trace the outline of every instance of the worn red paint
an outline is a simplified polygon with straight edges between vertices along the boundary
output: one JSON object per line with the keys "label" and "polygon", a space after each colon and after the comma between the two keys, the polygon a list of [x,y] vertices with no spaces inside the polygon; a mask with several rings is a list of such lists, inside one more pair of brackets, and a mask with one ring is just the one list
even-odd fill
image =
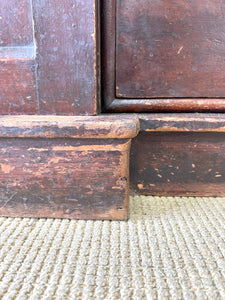
{"label": "worn red paint", "polygon": [[98,0],[80,1],[43,1],[30,1],[26,0],[16,1],[8,1],[2,0],[0,8],[1,12],[1,23],[3,28],[0,40],[0,114],[46,114],[69,115],[94,115],[99,112],[100,102],[100,66],[99,17]]}
{"label": "worn red paint", "polygon": [[129,173],[128,163],[129,159],[130,140],[119,139],[111,140],[96,139],[95,141],[88,139],[30,139],[25,138],[21,139],[1,139],[0,160],[0,215],[5,216],[71,218],[98,219],[119,219],[123,220],[128,217]]}

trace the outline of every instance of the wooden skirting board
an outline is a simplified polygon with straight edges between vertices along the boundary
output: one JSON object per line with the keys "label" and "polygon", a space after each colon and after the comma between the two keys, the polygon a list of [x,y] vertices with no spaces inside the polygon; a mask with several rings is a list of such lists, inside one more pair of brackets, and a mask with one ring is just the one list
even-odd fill
{"label": "wooden skirting board", "polygon": [[129,159],[131,191],[144,194],[161,195],[207,195],[220,196],[225,194],[225,118],[223,114],[105,114],[96,116],[0,116],[0,215],[15,217],[46,217],[59,218],[124,220],[128,219],[129,175]]}

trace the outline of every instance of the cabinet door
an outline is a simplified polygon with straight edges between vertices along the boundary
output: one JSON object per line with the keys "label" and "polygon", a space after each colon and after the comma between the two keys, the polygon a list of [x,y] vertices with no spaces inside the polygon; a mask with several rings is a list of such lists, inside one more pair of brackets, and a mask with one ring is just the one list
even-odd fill
{"label": "cabinet door", "polygon": [[98,10],[98,1],[92,0],[83,1],[37,0],[33,1],[27,0],[0,0],[0,114],[60,114],[64,115],[83,114],[93,114],[97,113],[98,67],[98,32],[99,28],[97,20]]}
{"label": "cabinet door", "polygon": [[132,0],[105,0],[103,10],[104,23],[103,34],[104,41],[103,58],[104,75],[103,80],[105,102],[107,110],[122,111],[140,111],[169,110],[178,111],[182,110],[193,111],[202,111],[206,110],[217,111],[225,111],[225,2],[221,0],[171,0],[142,0],[138,1]]}

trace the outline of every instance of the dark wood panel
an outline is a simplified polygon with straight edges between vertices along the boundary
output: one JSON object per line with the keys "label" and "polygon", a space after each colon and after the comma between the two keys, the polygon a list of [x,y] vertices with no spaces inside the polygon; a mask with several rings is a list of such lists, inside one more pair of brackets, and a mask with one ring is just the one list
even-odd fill
{"label": "dark wood panel", "polygon": [[119,139],[115,140],[107,139],[35,139],[30,138],[19,139],[5,138],[0,140],[1,145],[0,154],[0,216],[23,217],[46,217],[69,218],[98,219],[127,219],[128,213],[128,197],[129,171],[128,164],[129,158],[130,140]]}
{"label": "dark wood panel", "polygon": [[51,0],[49,1],[41,0],[33,2],[34,8],[35,34],[37,46],[38,79],[40,103],[40,114],[60,114],[64,115],[85,114],[97,114],[98,107],[99,64],[99,42],[98,33],[99,29],[98,12],[98,0],[76,1],[59,1]]}
{"label": "dark wood panel", "polygon": [[130,169],[131,187],[136,193],[155,195],[189,195],[212,196],[224,196],[225,192],[225,133],[207,132],[142,132],[132,141]]}
{"label": "dark wood panel", "polygon": [[33,114],[38,113],[38,101],[36,93],[37,90],[36,81],[35,48],[33,39],[32,9],[30,0],[10,1],[2,0],[0,4],[0,75],[0,114]]}
{"label": "dark wood panel", "polygon": [[[18,50],[16,54],[17,58],[10,57],[8,54],[5,58],[0,51],[0,114],[33,114],[38,113],[38,106],[36,94],[35,66],[35,62],[32,56],[33,51],[26,49],[25,53]],[[4,49],[9,55],[10,51],[6,51],[10,48]]]}
{"label": "dark wood panel", "polygon": [[0,47],[7,46],[13,46],[28,45],[33,43],[33,35],[31,5],[30,6],[31,0],[1,0],[0,3],[0,17],[1,15],[0,24]]}
{"label": "dark wood panel", "polygon": [[223,0],[210,1],[206,0],[194,0],[186,1],[180,0],[170,1],[144,0],[140,1],[130,0],[123,0],[115,2],[117,6],[116,23],[116,94],[117,98],[172,98],[181,97],[186,98],[191,97],[206,98],[225,97],[225,63],[224,59],[225,41],[224,29],[225,25],[225,6]]}

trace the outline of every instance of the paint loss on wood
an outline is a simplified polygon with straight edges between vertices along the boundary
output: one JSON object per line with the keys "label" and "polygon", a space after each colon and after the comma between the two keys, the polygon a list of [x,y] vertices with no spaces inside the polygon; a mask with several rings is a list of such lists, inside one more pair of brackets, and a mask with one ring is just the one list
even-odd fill
{"label": "paint loss on wood", "polygon": [[50,138],[84,138],[98,138],[96,139],[105,138],[131,138],[137,135],[139,131],[139,118],[135,115],[114,115],[86,116],[87,117],[77,116],[72,117],[68,116],[4,116],[0,117],[0,137],[31,137],[35,138],[39,137]]}
{"label": "paint loss on wood", "polygon": [[100,139],[93,141],[86,139],[55,139],[51,140],[39,139],[1,139],[0,160],[0,214],[3,216],[64,217],[68,218],[107,219],[127,219],[129,187],[129,170],[128,166],[129,160],[130,140],[124,139]]}

